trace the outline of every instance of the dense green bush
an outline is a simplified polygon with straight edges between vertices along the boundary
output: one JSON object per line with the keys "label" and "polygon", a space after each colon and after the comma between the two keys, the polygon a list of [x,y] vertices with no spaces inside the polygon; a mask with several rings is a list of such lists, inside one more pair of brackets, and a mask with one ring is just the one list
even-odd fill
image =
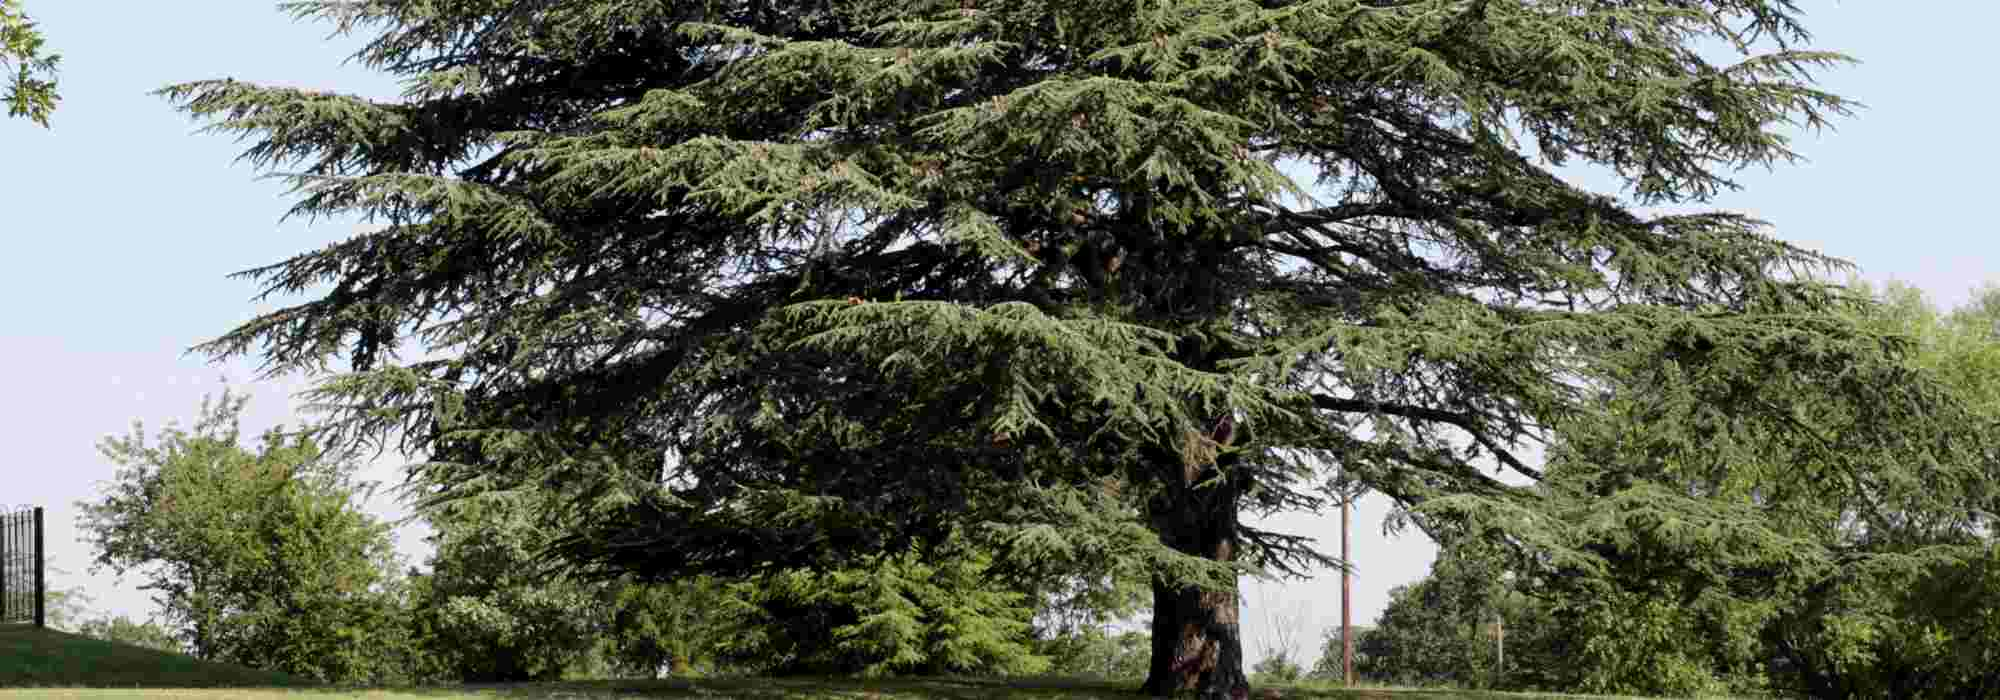
{"label": "dense green bush", "polygon": [[978,555],[926,563],[913,554],[876,557],[856,568],[827,572],[789,571],[729,585],[727,607],[741,631],[718,651],[723,664],[752,669],[775,675],[816,674],[957,674],[1036,675],[1050,670],[1050,661],[1033,649],[1030,622],[1035,608],[1027,596],[988,576],[986,558]]}
{"label": "dense green bush", "polygon": [[534,522],[536,502],[529,494],[495,494],[457,501],[430,514],[435,549],[428,572],[413,573],[409,617],[414,633],[428,652],[421,675],[468,682],[508,682],[563,679],[573,666],[593,664],[589,657],[607,626],[602,586],[544,574],[540,550],[551,537]]}
{"label": "dense green bush", "polygon": [[1774,681],[1780,686],[1814,696],[1936,698],[2000,697],[2000,545],[1988,545],[1984,557],[1926,556],[1921,551],[1838,582],[1810,602],[1787,610],[1767,636],[1779,655]]}

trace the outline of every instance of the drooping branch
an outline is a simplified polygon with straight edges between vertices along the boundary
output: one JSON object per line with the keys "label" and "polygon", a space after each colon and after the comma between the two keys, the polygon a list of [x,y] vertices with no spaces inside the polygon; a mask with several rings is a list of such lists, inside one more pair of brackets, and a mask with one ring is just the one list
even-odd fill
{"label": "drooping branch", "polygon": [[1257,562],[1283,575],[1303,579],[1309,567],[1316,566],[1341,569],[1345,563],[1334,557],[1321,553],[1314,545],[1314,538],[1259,529],[1246,525],[1238,525],[1237,535],[1254,552],[1258,553]]}

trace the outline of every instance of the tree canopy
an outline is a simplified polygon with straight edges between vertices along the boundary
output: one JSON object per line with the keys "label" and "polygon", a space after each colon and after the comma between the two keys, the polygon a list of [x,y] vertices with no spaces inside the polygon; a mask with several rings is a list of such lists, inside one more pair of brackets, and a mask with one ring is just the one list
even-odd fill
{"label": "tree canopy", "polygon": [[[314,390],[340,444],[392,440],[430,459],[411,468],[438,501],[518,485],[564,494],[556,554],[584,575],[657,577],[840,565],[885,552],[975,549],[994,555],[994,575],[1028,577],[1113,563],[1149,578],[1154,608],[1148,691],[1240,692],[1246,683],[1236,616],[1236,575],[1340,564],[1300,537],[1245,526],[1242,514],[1324,506],[1331,469],[1406,506],[1433,537],[1485,537],[1598,581],[1630,555],[1601,547],[1604,523],[1768,521],[1749,505],[1666,495],[1646,478],[1662,472],[1709,478],[1721,487],[1777,450],[1825,442],[1812,474],[1863,518],[1916,503],[1915,482],[1876,476],[1875,466],[1897,460],[1954,483],[1985,476],[1984,454],[1952,426],[1958,403],[1904,361],[1909,343],[1836,312],[1870,303],[1813,277],[1842,263],[1777,240],[1760,221],[1724,212],[1643,214],[1638,206],[1699,207],[1739,167],[1792,159],[1782,125],[1817,126],[1849,104],[1811,85],[1811,71],[1847,60],[1809,47],[1800,11],[1788,0],[1401,0],[1198,0],[1170,3],[832,0],[812,5],[579,2],[491,4],[301,0],[285,7],[370,37],[358,61],[404,79],[404,99],[390,101],[218,79],[167,86],[161,94],[216,130],[248,138],[247,159],[297,184],[296,215],[369,215],[381,228],[247,273],[273,293],[315,293],[199,347],[217,358],[259,351],[273,373],[349,361]],[[1649,560],[1698,572],[1722,557],[1781,556],[1810,512],[1725,541],[1727,553]],[[1625,183],[1624,197],[1587,191],[1556,176],[1562,163],[1600,165]],[[1923,503],[1946,529],[1981,522],[1967,499]],[[1543,483],[1553,475],[1524,456],[1540,442],[1574,479],[1516,487],[1494,470]],[[394,351],[413,340],[431,355],[404,361]],[[1279,168],[1308,170],[1310,189]]]}

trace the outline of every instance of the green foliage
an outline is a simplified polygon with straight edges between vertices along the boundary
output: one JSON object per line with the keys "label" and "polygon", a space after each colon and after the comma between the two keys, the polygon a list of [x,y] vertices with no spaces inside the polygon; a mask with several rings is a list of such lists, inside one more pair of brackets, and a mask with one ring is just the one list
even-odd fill
{"label": "green foliage", "polygon": [[[2000,656],[2000,638],[1993,637],[1996,541],[1990,527],[1958,527],[1934,505],[1924,508],[1905,508],[1886,517],[1843,508],[1848,520],[1832,531],[1848,548],[1874,554],[1848,568],[1809,582],[1813,585],[1776,613],[1764,635],[1776,658],[1772,684],[1812,694],[1877,695],[1893,693],[1909,697],[1972,697],[1990,695],[2000,689],[1992,661]],[[1852,286],[1883,301],[1882,311],[1869,319],[1878,326],[1910,334],[1919,344],[1912,362],[1943,379],[1980,420],[1965,429],[1988,432],[2000,416],[2000,335],[2000,288],[1981,288],[1968,305],[1943,314],[1911,286],[1894,284],[1878,291],[1858,282]],[[1932,503],[1963,499],[1990,513],[1995,491],[1993,482],[1956,482],[1924,465],[1902,470],[1901,478],[1922,484]]]}
{"label": "green foliage", "polygon": [[[1614,432],[1619,445],[1590,456],[1572,449],[1590,439],[1582,431],[1555,448],[1546,482],[1562,526],[1550,529],[1590,555],[1564,562],[1555,548],[1521,547],[1512,559],[1495,560],[1485,578],[1493,590],[1528,594],[1539,641],[1510,632],[1508,685],[1631,694],[1760,694],[1774,689],[1820,696],[1898,692],[1978,695],[1987,681],[1977,666],[1948,663],[1928,645],[1950,638],[1964,659],[1991,653],[1971,629],[1952,636],[1943,621],[1978,620],[1979,563],[1993,546],[1985,515],[1993,505],[1992,463],[1978,453],[1957,453],[1949,463],[1865,457],[1895,436],[1846,443],[1859,420],[1914,420],[1873,416],[1819,386],[1794,386],[1792,427],[1738,433],[1763,436],[1754,441],[1718,430],[1704,449],[1741,455],[1726,466],[1698,460],[1648,429],[1658,420],[1717,421],[1711,408],[1683,405],[1650,376],[1616,387],[1604,399],[1634,412],[1628,426]],[[1977,435],[2000,416],[1993,370],[2000,355],[1984,302],[1949,315],[1938,313],[1912,289],[1893,286],[1879,294],[1858,283],[1850,291],[1877,303],[1849,308],[1846,319],[1862,330],[1907,344],[1898,381],[1942,387],[1944,401],[1929,406],[1929,420]],[[1761,401],[1764,388],[1736,383],[1726,401]],[[1410,654],[1418,663],[1443,657],[1439,651]],[[1383,627],[1413,628],[1387,615]],[[1499,586],[1500,572],[1510,573],[1512,584]],[[1441,584],[1436,572],[1423,587]]]}
{"label": "green foliage", "polygon": [[[1442,547],[1430,575],[1414,584],[1392,588],[1389,602],[1370,630],[1355,642],[1355,676],[1371,682],[1416,686],[1487,687],[1494,683],[1495,648],[1487,632],[1496,618],[1505,620],[1510,637],[1532,622],[1504,604],[1509,601],[1504,568],[1492,555],[1469,544],[1461,548]],[[1336,630],[1328,638],[1318,666],[1338,679],[1341,670],[1340,643]],[[1509,668],[1528,666],[1517,661],[1509,661]]]}
{"label": "green foliage", "polygon": [[[1717,624],[1714,602],[1700,599],[1683,608],[1679,590],[1671,583],[1658,590],[1643,593],[1619,590],[1605,591],[1590,599],[1565,601],[1551,618],[1573,641],[1573,663],[1551,674],[1560,686],[1598,694],[1635,694],[1678,697],[1718,695],[1734,691],[1724,674],[1743,671],[1764,649],[1754,643],[1763,619],[1750,614],[1747,626],[1729,627]],[[1718,650],[1741,650],[1741,656],[1716,658]]]}
{"label": "green foliage", "polygon": [[878,558],[858,568],[821,572],[789,571],[731,585],[728,606],[739,613],[738,632],[719,652],[725,663],[779,675],[860,674],[871,677],[899,674],[1034,675],[1049,671],[1050,660],[1035,653],[1030,641],[1032,606],[1025,595],[989,575],[987,557],[977,555],[925,561],[913,553]]}
{"label": "green foliage", "polygon": [[6,103],[9,117],[25,117],[45,128],[58,100],[54,76],[60,56],[44,52],[45,39],[35,23],[23,11],[18,0],[0,0],[0,74],[4,74],[6,91],[0,94],[0,102]]}
{"label": "green foliage", "polygon": [[[1462,633],[1468,614],[1424,604],[1425,580],[1413,586],[1400,586],[1390,589],[1390,600],[1370,634],[1358,639],[1355,645],[1356,677],[1372,681],[1412,686],[1461,685],[1477,675],[1471,660],[1477,655],[1468,652],[1466,635]],[[1337,639],[1330,648],[1333,658],[1329,669],[1337,677],[1341,670]]]}
{"label": "green foliage", "polygon": [[1822,646],[1794,648],[1808,669],[1837,669],[1845,690],[1855,696],[1899,694],[1909,698],[1990,697],[2000,692],[2000,544],[1993,544],[1982,556],[1932,561],[1874,577],[1860,585],[1849,584],[1833,597],[1838,608],[1823,617]]}
{"label": "green foliage", "polygon": [[347,479],[351,466],[326,455],[311,439],[267,431],[255,453],[239,446],[238,419],[245,399],[225,393],[219,402],[204,401],[192,432],[169,426],[151,446],[137,423],[128,437],[104,439],[99,452],[119,466],[115,482],[105,485],[101,501],[80,501],[80,527],[97,552],[92,569],[108,568],[121,575],[141,570],[168,626],[198,659],[226,661],[326,681],[363,682],[396,678],[409,644],[395,620],[400,603],[390,531],[359,509]]}
{"label": "green foliage", "polygon": [[[293,12],[376,34],[356,58],[406,81],[408,96],[393,103],[222,79],[169,86],[161,94],[216,130],[248,139],[246,160],[293,174],[299,215],[369,215],[382,229],[248,273],[274,292],[324,295],[254,319],[200,348],[218,358],[262,349],[272,373],[352,362],[315,388],[335,443],[401,438],[434,503],[520,487],[560,494],[558,556],[591,576],[667,579],[813,567],[832,572],[961,537],[1009,579],[1058,578],[1118,564],[1159,583],[1162,621],[1157,657],[1201,655],[1217,665],[1152,683],[1227,694],[1243,681],[1232,609],[1237,575],[1333,563],[1306,540],[1245,526],[1241,514],[1325,508],[1329,466],[1394,501],[1436,539],[1478,539],[1517,551],[1523,585],[1711,596],[1717,616],[1863,564],[1816,536],[1850,513],[1875,523],[1907,513],[1925,530],[1965,531],[1983,504],[1970,485],[1992,481],[1983,442],[1946,386],[1906,364],[1910,343],[1853,316],[1869,304],[1805,274],[1843,264],[1772,238],[1762,222],[1725,213],[1642,214],[1637,205],[1704,202],[1735,168],[1793,157],[1775,124],[1819,125],[1848,103],[1811,85],[1810,72],[1847,59],[1808,47],[1798,8],[1782,0],[1580,2],[1271,2],[1093,3],[842,0],[805,5],[574,2],[519,5],[299,0]],[[841,625],[844,659],[798,654],[815,666],[882,668],[919,663],[921,592],[907,575],[870,585],[825,575],[869,613]],[[1574,158],[1621,175],[1625,201],[1567,184],[1550,170]],[[1314,197],[1279,171],[1280,160],[1314,171]],[[400,362],[388,351],[414,335],[428,357]],[[1522,461],[1528,443],[1550,445],[1545,469]],[[1488,471],[1508,469],[1537,484],[1515,487]],[[780,598],[813,598],[779,578]]]}
{"label": "green foliage", "polygon": [[[1677,600],[1613,589],[1571,599],[1525,585],[1524,568],[1506,549],[1478,539],[1443,545],[1429,575],[1415,583],[1391,589],[1391,599],[1374,626],[1356,629],[1355,672],[1365,682],[1400,685],[1571,692],[1587,686],[1676,694],[1712,691],[1718,687],[1704,654],[1709,640],[1690,634],[1667,638],[1648,626],[1686,624],[1675,612]],[[1328,633],[1314,676],[1337,679],[1340,673],[1340,642],[1336,630]],[[1679,659],[1690,653],[1700,658],[1693,680]],[[1624,616],[1647,612],[1658,613],[1652,618]]]}
{"label": "green foliage", "polygon": [[535,519],[544,497],[525,493],[494,493],[447,504],[430,514],[436,548],[429,573],[416,574],[413,604],[420,636],[442,675],[471,683],[552,680],[594,669],[651,676],[663,667],[681,677],[697,670],[748,669],[780,674],[914,673],[1021,674],[1040,672],[1048,663],[1028,648],[1030,606],[1025,595],[989,577],[983,558],[926,564],[912,555],[830,572],[789,571],[738,582],[695,577],[665,584],[626,580],[588,582],[550,575],[541,551],[553,537]]}
{"label": "green foliage", "polygon": [[572,666],[584,662],[606,625],[601,586],[546,575],[539,553],[551,537],[533,521],[534,494],[499,493],[458,502],[428,514],[435,548],[427,573],[413,574],[412,608],[421,640],[442,675],[466,682],[511,682],[561,679]]}
{"label": "green foliage", "polygon": [[724,584],[710,577],[698,577],[663,583],[620,582],[615,588],[608,654],[616,662],[615,666],[625,672],[651,678],[664,669],[673,677],[720,670],[714,660],[726,641],[742,631],[736,623],[745,610],[728,593]]}

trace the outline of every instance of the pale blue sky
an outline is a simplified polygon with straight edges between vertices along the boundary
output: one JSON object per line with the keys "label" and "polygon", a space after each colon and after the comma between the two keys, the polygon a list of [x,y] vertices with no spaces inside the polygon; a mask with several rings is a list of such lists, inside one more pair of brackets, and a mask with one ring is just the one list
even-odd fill
{"label": "pale blue sky", "polygon": [[[56,585],[81,585],[102,610],[143,615],[152,607],[134,581],[84,575],[89,553],[75,538],[73,501],[90,497],[113,470],[93,449],[98,438],[126,431],[136,418],[154,427],[192,417],[204,393],[216,393],[223,375],[242,388],[253,375],[253,362],[214,366],[182,352],[263,310],[248,301],[255,288],[224,275],[342,239],[356,230],[353,222],[277,222],[287,205],[282,186],[231,160],[241,148],[225,137],[193,135],[191,124],[147,92],[172,82],[223,77],[387,97],[397,93],[395,82],[342,61],[360,42],[326,39],[327,26],[295,23],[266,0],[214,0],[187,3],[26,0],[63,59],[62,103],[50,131],[21,120],[0,120],[0,239],[6,275],[0,275],[0,357],[12,368],[0,417],[10,454],[0,466],[0,504],[49,507],[49,543],[57,564],[73,572]],[[1961,303],[1973,287],[1995,276],[1990,262],[2000,245],[1979,230],[1993,198],[1977,169],[1996,161],[1995,141],[1972,122],[1994,111],[1989,34],[2000,21],[2000,3],[1842,3],[1807,1],[1817,47],[1852,54],[1864,63],[1825,74],[1822,86],[1870,106],[1823,135],[1803,135],[1796,146],[1811,162],[1741,175],[1744,191],[1720,197],[1714,206],[1767,218],[1782,238],[1858,263],[1868,280],[1907,280],[1946,305]],[[1356,514],[1356,623],[1370,621],[1386,602],[1388,588],[1420,578],[1435,550],[1417,534],[1391,540],[1380,535],[1381,503],[1364,502]],[[1338,576],[1268,590],[1279,602],[1308,605],[1310,638],[1339,619]],[[294,421],[291,394],[306,383],[293,380],[252,384],[245,432]],[[1337,518],[1293,516],[1279,521],[1337,548]],[[415,560],[424,553],[420,528],[400,530],[401,549]],[[1248,610],[1245,639],[1269,639],[1261,611]],[[388,497],[377,497],[370,508],[390,519],[405,514]],[[395,459],[371,466],[369,478],[396,481]]]}

